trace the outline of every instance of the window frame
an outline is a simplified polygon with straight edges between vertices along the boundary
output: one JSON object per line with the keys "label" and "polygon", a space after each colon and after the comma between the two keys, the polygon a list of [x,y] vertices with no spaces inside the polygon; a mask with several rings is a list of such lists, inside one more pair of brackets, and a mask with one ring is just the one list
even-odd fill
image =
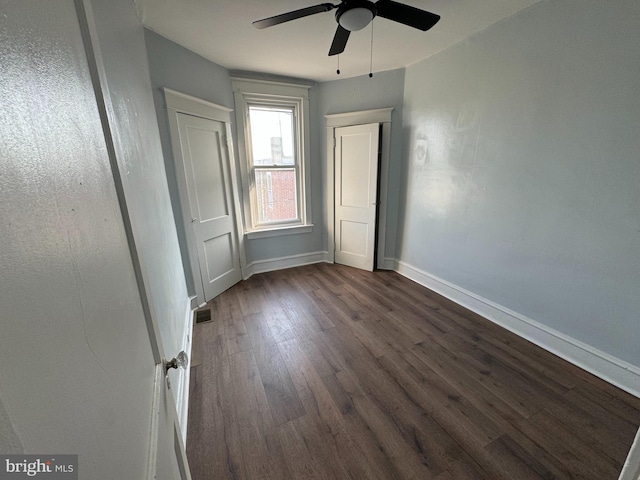
{"label": "window frame", "polygon": [[[251,207],[253,229],[261,230],[298,225],[304,222],[303,206],[304,202],[300,189],[301,179],[301,160],[302,156],[299,146],[299,141],[301,126],[298,110],[299,106],[288,101],[265,101],[246,98],[246,144],[249,190],[252,196]],[[260,107],[289,110],[293,113],[293,148],[294,164],[255,165],[251,137],[250,107]],[[257,199],[256,178],[256,172],[261,170],[269,172],[294,169],[296,182],[296,202],[297,218],[285,221],[272,221],[260,222],[259,206]]]}
{"label": "window frame", "polygon": [[[235,104],[239,159],[242,182],[243,211],[244,215],[244,234],[249,238],[258,238],[278,235],[310,232],[313,226],[311,219],[309,160],[310,155],[309,140],[309,108],[308,91],[311,85],[292,84],[269,81],[232,78]],[[258,223],[258,205],[255,186],[255,168],[271,169],[271,166],[257,166],[253,164],[250,130],[249,106],[258,106],[280,108],[292,108],[294,113],[294,137],[295,161],[294,165],[285,165],[273,167],[273,169],[286,168],[294,168],[296,172],[298,218],[294,221]]]}

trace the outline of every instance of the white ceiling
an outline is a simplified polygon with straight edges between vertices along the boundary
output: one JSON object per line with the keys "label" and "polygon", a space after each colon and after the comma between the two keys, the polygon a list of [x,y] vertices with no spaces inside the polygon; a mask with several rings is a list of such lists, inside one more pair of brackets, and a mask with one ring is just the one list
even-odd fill
{"label": "white ceiling", "polygon": [[[337,57],[328,57],[328,51],[337,25],[334,16],[335,10],[310,16],[260,30],[251,25],[252,21],[329,1],[321,0],[134,0],[141,20],[146,27],[171,40],[228,69],[260,72],[308,79],[321,82],[365,74],[369,73],[371,27],[352,33],[345,51],[340,57],[341,76],[336,74]],[[373,23],[373,72],[405,67],[436,53],[541,0],[405,0],[404,3],[441,15],[441,20],[430,31],[424,32],[381,18],[376,18]]]}

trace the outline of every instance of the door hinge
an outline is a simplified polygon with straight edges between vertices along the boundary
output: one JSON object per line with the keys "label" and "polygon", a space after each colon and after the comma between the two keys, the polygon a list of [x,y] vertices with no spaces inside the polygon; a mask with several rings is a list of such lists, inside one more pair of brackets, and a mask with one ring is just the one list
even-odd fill
{"label": "door hinge", "polygon": [[336,139],[334,135],[333,140],[333,147],[335,150],[336,146]]}

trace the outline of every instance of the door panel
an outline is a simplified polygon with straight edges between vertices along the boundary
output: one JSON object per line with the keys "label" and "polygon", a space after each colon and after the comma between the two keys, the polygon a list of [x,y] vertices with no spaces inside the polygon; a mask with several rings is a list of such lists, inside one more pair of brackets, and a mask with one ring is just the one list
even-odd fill
{"label": "door panel", "polygon": [[[229,215],[229,207],[225,190],[224,174],[222,162],[222,132],[216,129],[212,131],[208,123],[201,127],[193,124],[202,123],[195,120],[186,123],[187,136],[186,138],[191,160],[191,176],[193,180],[194,202],[201,222],[215,219]],[[208,157],[209,161],[203,161]]]}
{"label": "door panel", "polygon": [[375,192],[371,192],[371,188],[375,189],[375,184],[371,185],[370,179],[373,168],[377,174],[377,162],[371,163],[371,153],[377,154],[377,145],[371,146],[372,139],[370,131],[357,127],[356,131],[339,131],[341,160],[338,172],[341,177],[340,192],[341,206],[368,209],[370,205],[370,200],[373,196],[375,202]]}
{"label": "door panel", "polygon": [[368,252],[367,249],[367,242],[369,229],[369,225],[366,223],[355,222],[342,220],[339,228],[341,251],[344,254],[358,255],[359,256],[366,257]]}
{"label": "door panel", "polygon": [[223,122],[177,113],[180,146],[184,165],[193,228],[196,244],[200,274],[206,302],[241,280],[241,276],[236,225],[231,188],[230,167],[225,135],[226,128]]}
{"label": "door panel", "polygon": [[374,266],[374,256],[377,189],[379,124],[375,123],[335,129],[336,146],[335,153],[335,176],[336,182],[335,197],[335,227],[336,233],[335,262],[371,271]]}
{"label": "door panel", "polygon": [[[55,2],[12,0],[2,2],[0,51],[12,53],[3,57],[3,70],[13,73],[0,81],[0,144],[7,147],[0,156],[0,217],[1,223],[0,290],[1,320],[0,349],[3,361],[0,371],[1,431],[16,430],[15,453],[35,453],[47,456],[61,452],[78,455],[80,478],[102,479],[190,478],[183,462],[182,475],[154,476],[156,458],[162,458],[167,469],[180,469],[185,449],[175,449],[173,436],[168,450],[164,438],[150,431],[150,424],[176,425],[175,405],[163,382],[156,382],[156,372],[162,368],[162,342],[149,320],[149,302],[135,248],[127,205],[118,165],[112,161],[117,130],[106,115],[107,107],[95,98],[105,92],[98,46],[109,48],[108,42],[98,44],[90,2],[63,0]],[[97,2],[111,14],[127,2]],[[153,408],[163,394],[170,400],[162,410]],[[126,32],[142,33],[127,24]]]}
{"label": "door panel", "polygon": [[[214,238],[206,240],[203,244],[203,252],[205,259],[207,270],[207,280],[211,282],[215,281],[226,274],[233,270],[234,266],[232,261],[233,247],[231,236],[227,233]],[[227,252],[227,255],[221,255],[220,252]]]}

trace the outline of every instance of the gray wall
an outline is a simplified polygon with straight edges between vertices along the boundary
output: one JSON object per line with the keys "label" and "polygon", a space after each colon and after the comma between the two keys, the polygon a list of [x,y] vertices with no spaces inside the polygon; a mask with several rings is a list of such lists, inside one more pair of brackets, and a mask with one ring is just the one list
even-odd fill
{"label": "gray wall", "polygon": [[639,1],[635,0],[604,2],[593,0],[547,0],[429,59],[407,68],[404,92],[404,176],[397,258],[635,365],[640,365],[640,312],[640,61]]}
{"label": "gray wall", "polygon": [[[399,194],[402,135],[402,112],[404,81],[405,73],[403,69],[389,71],[378,72],[370,79],[368,75],[322,83],[319,86],[318,134],[320,138],[320,157],[323,161],[322,175],[323,185],[327,183],[326,174],[326,121],[323,115],[374,109],[378,108],[393,107],[392,120],[390,154],[388,213],[386,248],[385,256],[393,257],[395,252],[395,236]],[[327,250],[327,238],[325,234],[323,250]],[[322,204],[326,205],[326,198]],[[325,230],[328,226],[322,225]]]}
{"label": "gray wall", "polygon": [[[234,100],[229,71],[221,66],[209,61],[198,55],[151,31],[144,30],[159,127],[162,139],[163,149],[176,222],[183,254],[183,261],[190,293],[195,294],[186,248],[186,243],[179,203],[177,184],[164,99],[161,88],[165,87],[234,109]],[[311,128],[311,173],[312,221],[317,225],[311,233],[250,240],[245,240],[245,246],[247,263],[306,253],[322,251],[323,230],[320,224],[322,217],[322,203],[321,168],[318,155],[317,118],[312,114],[318,110],[317,101],[317,88],[313,86],[310,90]],[[232,134],[236,153],[238,148],[235,122],[232,118]],[[260,75],[259,78],[269,79],[269,76]]]}
{"label": "gray wall", "polygon": [[183,217],[180,204],[177,181],[170,137],[169,125],[164,96],[163,87],[191,95],[233,109],[234,102],[228,70],[180,46],[145,28],[144,35],[148,56],[148,60],[158,125],[162,144],[166,174],[180,247],[185,277],[189,294],[194,296],[196,291],[193,282],[193,275],[188,256],[186,238],[183,225]]}

